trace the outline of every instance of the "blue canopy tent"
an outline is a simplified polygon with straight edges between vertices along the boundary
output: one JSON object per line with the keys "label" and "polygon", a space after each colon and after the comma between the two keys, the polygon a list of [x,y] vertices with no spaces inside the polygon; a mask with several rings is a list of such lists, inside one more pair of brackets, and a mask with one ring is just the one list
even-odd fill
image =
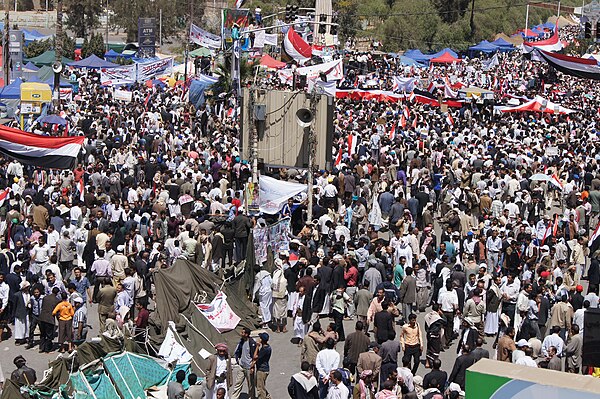
{"label": "blue canopy tent", "polygon": [[0,91],[0,99],[20,99],[20,87],[23,82],[21,78],[17,78],[10,84],[1,88]]}
{"label": "blue canopy tent", "polygon": [[504,52],[509,51],[515,50],[515,48],[513,44],[500,37],[492,42],[490,43],[498,47],[499,50]]}
{"label": "blue canopy tent", "polygon": [[40,68],[36,66],[36,65],[31,62],[28,62],[23,68],[23,69],[28,71],[29,72],[35,72],[39,71]]}
{"label": "blue canopy tent", "polygon": [[453,58],[459,58],[457,53],[451,49],[449,48],[444,48],[438,52],[429,56],[429,59],[437,58],[441,56],[445,53],[449,53]]}
{"label": "blue canopy tent", "polygon": [[0,89],[0,99],[2,103],[6,105],[7,117],[11,117],[15,116],[15,111],[19,108],[21,92],[20,91],[20,87],[23,82],[21,78],[18,78],[10,84],[5,86]]}
{"label": "blue canopy tent", "polygon": [[412,59],[420,63],[428,63],[431,58],[433,58],[431,55],[427,55],[423,54],[420,50],[416,49],[411,49],[413,50],[409,50],[404,53],[404,56]]}
{"label": "blue canopy tent", "polygon": [[407,66],[411,66],[422,67],[422,65],[420,64],[415,60],[409,57],[405,56],[400,56],[399,58],[399,62],[403,65]]}
{"label": "blue canopy tent", "polygon": [[498,51],[498,46],[492,44],[486,40],[482,40],[481,42],[476,45],[469,47],[469,50],[471,53],[480,52],[488,54]]}
{"label": "blue canopy tent", "polygon": [[133,58],[133,54],[127,54],[116,52],[115,50],[111,49],[109,51],[105,53],[105,59],[110,60],[108,59],[113,60],[119,58],[129,59]]}
{"label": "blue canopy tent", "polygon": [[68,122],[63,118],[57,115],[53,114],[50,115],[46,115],[39,118],[38,118],[37,122],[51,124],[55,124],[65,126]]}
{"label": "blue canopy tent", "polygon": [[95,69],[106,68],[111,68],[118,67],[119,65],[102,59],[93,54],[88,57],[79,61],[71,62],[67,65],[79,68]]}

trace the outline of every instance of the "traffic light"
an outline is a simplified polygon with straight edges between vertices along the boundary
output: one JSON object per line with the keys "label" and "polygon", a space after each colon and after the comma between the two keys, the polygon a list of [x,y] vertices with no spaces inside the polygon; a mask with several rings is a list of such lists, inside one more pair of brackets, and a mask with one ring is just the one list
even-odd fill
{"label": "traffic light", "polygon": [[298,16],[298,12],[299,8],[298,5],[292,5],[291,10],[291,22],[297,21],[296,20]]}
{"label": "traffic light", "polygon": [[287,6],[286,4],[285,15],[285,22],[288,22],[292,21],[292,6],[288,4]]}
{"label": "traffic light", "polygon": [[600,39],[600,22],[599,20],[596,24],[596,38],[597,40]]}
{"label": "traffic light", "polygon": [[591,29],[592,27],[591,22],[587,21],[589,22],[585,22],[584,29],[584,38],[588,39],[591,38],[591,33],[592,35]]}
{"label": "traffic light", "polygon": [[319,23],[320,21],[318,28],[319,34],[325,34],[326,32],[326,26],[328,25],[323,24],[326,22],[327,18],[326,14],[320,14],[319,19]]}
{"label": "traffic light", "polygon": [[332,24],[330,28],[330,33],[332,36],[336,36],[337,35],[338,25],[338,19],[337,15],[333,15],[332,18]]}

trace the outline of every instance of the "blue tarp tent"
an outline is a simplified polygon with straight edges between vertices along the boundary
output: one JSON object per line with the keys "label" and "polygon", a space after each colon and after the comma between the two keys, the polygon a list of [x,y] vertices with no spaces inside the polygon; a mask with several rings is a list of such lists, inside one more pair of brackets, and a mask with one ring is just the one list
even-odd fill
{"label": "blue tarp tent", "polygon": [[0,91],[0,99],[20,99],[20,87],[23,82],[22,79],[18,78],[15,81],[8,85],[3,87]]}
{"label": "blue tarp tent", "polygon": [[429,56],[429,59],[437,58],[441,56],[445,53],[449,53],[453,58],[459,58],[457,53],[451,49],[449,48],[444,48],[438,52]]}
{"label": "blue tarp tent", "polygon": [[119,53],[112,49],[109,50],[109,51],[105,53],[105,59],[112,59],[121,58],[128,59],[133,58],[133,54],[127,54]]}
{"label": "blue tarp tent", "polygon": [[401,56],[400,55],[399,60],[402,65],[408,66],[412,66],[421,67],[422,65],[420,64],[415,60],[409,57],[405,56]]}
{"label": "blue tarp tent", "polygon": [[97,69],[104,68],[112,68],[120,66],[100,58],[94,54],[93,54],[88,57],[79,61],[71,62],[67,65],[79,68]]}
{"label": "blue tarp tent", "polygon": [[486,40],[482,40],[481,42],[476,45],[469,47],[469,51],[473,52],[477,52],[492,53],[498,50],[498,47],[493,44],[492,44]]}
{"label": "blue tarp tent", "polygon": [[55,124],[65,126],[68,122],[63,118],[57,115],[53,114],[49,115],[41,116],[37,121],[41,123]]}
{"label": "blue tarp tent", "polygon": [[40,68],[36,66],[36,65],[31,62],[29,62],[22,68],[25,70],[27,70],[27,72],[37,72]]}
{"label": "blue tarp tent", "polygon": [[427,55],[423,54],[420,50],[416,49],[412,49],[405,52],[404,56],[412,59],[418,62],[423,63],[428,63],[431,58],[434,58],[430,55]]}
{"label": "blue tarp tent", "polygon": [[500,47],[500,50],[505,51],[507,51],[504,49],[514,49],[514,45],[511,43],[500,37],[492,42],[490,43],[498,47]]}

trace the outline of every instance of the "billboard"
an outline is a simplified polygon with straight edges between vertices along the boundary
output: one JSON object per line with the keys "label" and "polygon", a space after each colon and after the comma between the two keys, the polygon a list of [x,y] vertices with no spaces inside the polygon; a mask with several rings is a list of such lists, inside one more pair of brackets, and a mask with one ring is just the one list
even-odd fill
{"label": "billboard", "polygon": [[151,58],[155,56],[156,32],[156,22],[155,18],[138,18],[138,58]]}
{"label": "billboard", "polygon": [[23,50],[24,38],[23,31],[19,30],[9,30],[9,49],[11,68],[12,71],[11,76],[11,82],[18,78],[22,77],[23,61]]}
{"label": "billboard", "polygon": [[249,21],[249,9],[222,9],[222,36],[226,50],[233,46],[232,31],[235,25],[241,29],[248,27]]}
{"label": "billboard", "polygon": [[516,365],[511,363],[485,359],[481,359],[467,370],[465,391],[467,399],[579,399],[583,398],[590,399],[600,399],[600,379],[587,376]]}

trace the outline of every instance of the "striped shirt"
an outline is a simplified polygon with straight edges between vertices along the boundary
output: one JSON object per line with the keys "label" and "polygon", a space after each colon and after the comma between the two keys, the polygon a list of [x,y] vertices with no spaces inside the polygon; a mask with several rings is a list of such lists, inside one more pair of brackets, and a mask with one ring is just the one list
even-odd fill
{"label": "striped shirt", "polygon": [[82,324],[84,328],[85,327],[87,323],[87,311],[86,307],[82,305],[75,312],[73,318],[73,328],[74,330],[78,328],[80,324]]}

